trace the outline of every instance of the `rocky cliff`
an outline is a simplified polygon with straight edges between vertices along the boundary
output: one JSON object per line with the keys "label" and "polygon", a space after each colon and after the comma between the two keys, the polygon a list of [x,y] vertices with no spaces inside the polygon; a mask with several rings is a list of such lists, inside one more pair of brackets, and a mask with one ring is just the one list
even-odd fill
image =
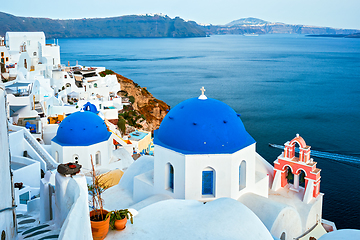
{"label": "rocky cliff", "polygon": [[24,32],[33,31],[43,31],[47,38],[103,38],[107,37],[124,38],[134,38],[149,37],[153,38],[170,37],[205,37],[205,33],[191,22],[185,21],[179,17],[171,18],[165,15],[131,15],[106,18],[69,19],[62,20],[58,19],[23,17],[19,17],[6,13],[0,12],[0,35],[4,36],[7,31],[20,31]]}
{"label": "rocky cliff", "polygon": [[126,121],[126,133],[133,131],[134,127],[142,129],[146,131],[153,131],[159,128],[160,124],[162,120],[170,109],[170,107],[164,102],[155,98],[145,87],[143,88],[136,83],[129,79],[119,74],[116,74],[118,80],[121,86],[121,94],[124,99],[129,99],[132,104],[127,107],[125,107],[123,111],[120,115],[122,115]]}

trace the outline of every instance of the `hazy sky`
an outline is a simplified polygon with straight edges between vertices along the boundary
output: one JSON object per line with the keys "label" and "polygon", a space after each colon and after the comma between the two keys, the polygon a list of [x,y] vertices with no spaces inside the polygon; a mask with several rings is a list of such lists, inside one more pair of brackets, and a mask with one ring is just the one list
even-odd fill
{"label": "hazy sky", "polygon": [[96,0],[62,0],[58,1],[48,0],[20,0],[16,1],[3,1],[0,5],[0,11],[12,14],[17,16],[59,18],[63,19],[74,18],[110,17],[123,15],[153,13],[162,13],[172,17],[178,16],[186,20],[190,19],[200,23],[225,24],[237,19],[247,17],[254,17],[273,22],[281,22],[293,24],[301,24],[319,26],[325,26],[339,28],[353,28],[360,29],[360,0],[252,0],[142,0],[106,0],[102,1]]}

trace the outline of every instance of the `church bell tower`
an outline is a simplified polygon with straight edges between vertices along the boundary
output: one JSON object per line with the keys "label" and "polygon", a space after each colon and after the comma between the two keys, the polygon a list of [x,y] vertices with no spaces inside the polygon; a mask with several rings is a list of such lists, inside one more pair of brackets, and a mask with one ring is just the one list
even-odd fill
{"label": "church bell tower", "polygon": [[[272,190],[276,191],[289,185],[289,189],[295,191],[299,192],[301,187],[299,186],[300,174],[304,174],[305,186],[304,194],[303,198],[303,202],[310,203],[312,199],[317,198],[320,193],[320,173],[321,169],[316,168],[316,164],[310,156],[310,146],[307,146],[303,138],[297,134],[295,138],[290,141],[286,142],[284,146],[284,150],[274,163],[274,179],[272,187]],[[296,156],[295,151],[295,145],[298,144],[299,148],[299,154],[300,155]],[[288,183],[289,175],[293,174],[293,184]]]}

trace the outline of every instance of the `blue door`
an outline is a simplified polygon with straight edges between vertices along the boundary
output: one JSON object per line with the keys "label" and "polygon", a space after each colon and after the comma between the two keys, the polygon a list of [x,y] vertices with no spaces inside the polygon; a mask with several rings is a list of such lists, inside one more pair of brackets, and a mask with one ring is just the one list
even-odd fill
{"label": "blue door", "polygon": [[202,174],[202,195],[213,195],[213,171],[203,171]]}

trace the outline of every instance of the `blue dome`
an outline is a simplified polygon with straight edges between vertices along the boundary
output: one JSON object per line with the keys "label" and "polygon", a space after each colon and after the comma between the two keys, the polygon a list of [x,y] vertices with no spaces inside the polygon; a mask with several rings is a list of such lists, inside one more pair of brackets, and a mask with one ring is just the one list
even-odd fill
{"label": "blue dome", "polygon": [[83,106],[82,110],[87,111],[89,111],[97,114],[99,111],[97,111],[97,107],[93,104],[92,104],[89,102],[88,102]]}
{"label": "blue dome", "polygon": [[105,123],[99,116],[92,112],[88,111],[78,112],[73,113],[67,117],[61,122],[56,135],[52,140],[56,143],[63,146],[87,146],[108,140],[111,134],[107,129],[107,127]]}
{"label": "blue dome", "polygon": [[217,100],[209,98],[205,100],[196,98],[192,98],[182,102],[173,108],[164,118],[158,130],[155,131],[154,143],[163,147],[185,154],[218,154],[233,153],[255,143],[255,140],[247,133],[241,120],[234,110],[226,104]]}

